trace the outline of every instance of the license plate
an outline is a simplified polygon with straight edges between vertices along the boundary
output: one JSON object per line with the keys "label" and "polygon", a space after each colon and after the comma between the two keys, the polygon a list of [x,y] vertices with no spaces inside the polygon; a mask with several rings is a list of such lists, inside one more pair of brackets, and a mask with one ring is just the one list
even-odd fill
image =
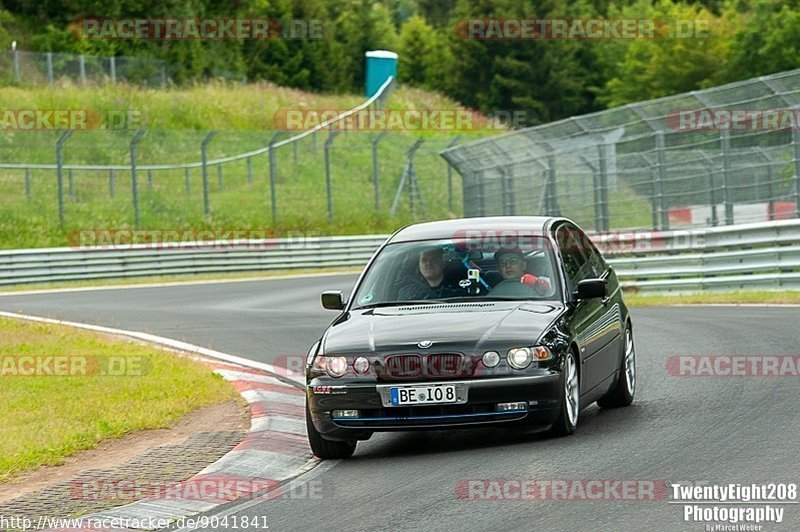
{"label": "license plate", "polygon": [[456,403],[458,400],[456,385],[438,385],[436,386],[404,387],[394,387],[390,388],[390,398],[392,406],[399,406],[429,404]]}

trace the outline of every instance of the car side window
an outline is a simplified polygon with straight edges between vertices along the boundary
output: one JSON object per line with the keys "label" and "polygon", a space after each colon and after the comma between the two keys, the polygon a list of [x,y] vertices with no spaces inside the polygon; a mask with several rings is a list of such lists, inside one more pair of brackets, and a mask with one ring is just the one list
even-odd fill
{"label": "car side window", "polygon": [[608,265],[600,253],[591,241],[587,235],[578,229],[576,229],[582,236],[581,241],[585,243],[585,250],[588,256],[588,260],[592,266],[593,273],[592,277],[599,278],[608,270]]}
{"label": "car side window", "polygon": [[589,259],[579,233],[576,232],[578,228],[568,225],[563,225],[557,230],[556,235],[558,245],[564,266],[569,290],[573,291],[577,290],[577,285],[579,281],[593,277],[593,265]]}

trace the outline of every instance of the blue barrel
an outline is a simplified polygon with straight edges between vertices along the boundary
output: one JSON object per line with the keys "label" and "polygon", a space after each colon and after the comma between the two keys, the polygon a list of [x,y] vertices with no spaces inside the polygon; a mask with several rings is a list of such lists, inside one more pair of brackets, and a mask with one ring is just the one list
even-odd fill
{"label": "blue barrel", "polygon": [[382,50],[366,51],[366,96],[369,97],[373,96],[390,76],[397,77],[397,69],[398,55],[394,52]]}

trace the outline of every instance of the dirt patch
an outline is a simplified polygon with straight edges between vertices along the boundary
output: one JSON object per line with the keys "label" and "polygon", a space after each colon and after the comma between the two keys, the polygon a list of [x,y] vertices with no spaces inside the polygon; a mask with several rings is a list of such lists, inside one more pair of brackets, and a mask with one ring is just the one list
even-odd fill
{"label": "dirt patch", "polygon": [[157,446],[183,443],[191,435],[200,432],[208,432],[246,430],[249,426],[249,409],[238,401],[233,400],[224,403],[200,408],[178,420],[171,429],[164,429],[140,431],[118,439],[106,440],[93,449],[81,452],[66,458],[64,464],[57,466],[46,466],[20,476],[6,483],[0,484],[0,504],[71,478],[85,471],[95,469],[113,469],[147,450]]}

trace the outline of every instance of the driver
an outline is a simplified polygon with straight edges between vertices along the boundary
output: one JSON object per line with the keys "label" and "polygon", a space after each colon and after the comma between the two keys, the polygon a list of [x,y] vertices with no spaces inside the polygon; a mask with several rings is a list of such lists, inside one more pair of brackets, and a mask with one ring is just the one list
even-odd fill
{"label": "driver", "polygon": [[444,252],[441,247],[432,247],[421,250],[418,261],[418,275],[415,275],[411,283],[401,288],[398,293],[398,300],[405,300],[435,299],[466,295],[466,292],[459,288],[454,288],[446,285],[444,281],[445,265]]}
{"label": "driver", "polygon": [[537,297],[547,294],[550,290],[550,284],[544,277],[538,277],[525,272],[526,264],[524,255],[520,248],[501,248],[494,254],[498,269],[503,279],[492,289],[490,294],[495,296],[530,297]]}

